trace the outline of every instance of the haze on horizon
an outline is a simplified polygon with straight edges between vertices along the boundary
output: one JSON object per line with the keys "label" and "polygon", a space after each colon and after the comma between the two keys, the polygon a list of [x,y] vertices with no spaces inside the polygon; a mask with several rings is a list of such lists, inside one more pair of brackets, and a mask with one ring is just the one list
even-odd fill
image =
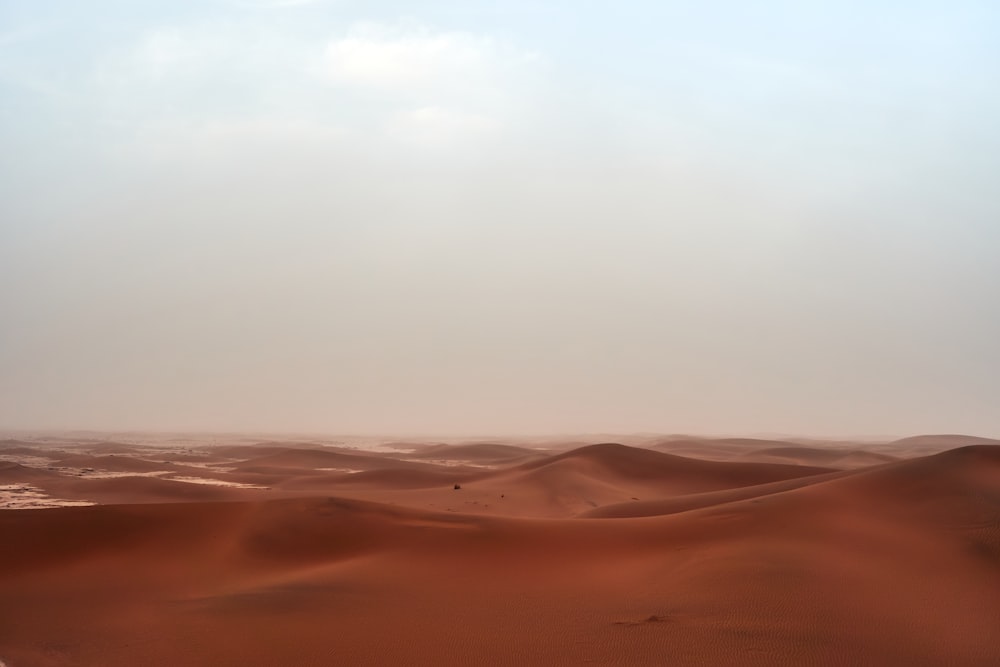
{"label": "haze on horizon", "polygon": [[0,12],[0,427],[391,433],[693,432],[850,435],[955,432],[1000,436],[1000,198],[995,194],[1000,165],[1000,7],[991,2],[622,2],[354,2],[350,0],[230,0],[144,3],[2,0]]}

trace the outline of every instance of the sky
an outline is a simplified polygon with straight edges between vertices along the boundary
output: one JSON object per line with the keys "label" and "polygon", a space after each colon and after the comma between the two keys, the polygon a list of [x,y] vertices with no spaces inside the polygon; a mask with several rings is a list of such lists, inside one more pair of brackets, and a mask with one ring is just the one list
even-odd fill
{"label": "sky", "polygon": [[990,0],[760,2],[387,0],[87,0],[0,0],[0,428],[298,432],[418,435],[608,433],[780,434],[858,436],[961,432],[1000,437],[1000,38],[1000,5]]}

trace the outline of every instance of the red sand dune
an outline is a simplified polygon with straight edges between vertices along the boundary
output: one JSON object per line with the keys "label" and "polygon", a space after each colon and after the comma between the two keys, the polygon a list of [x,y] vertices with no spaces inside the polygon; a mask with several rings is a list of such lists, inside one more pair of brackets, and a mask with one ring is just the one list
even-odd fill
{"label": "red sand dune", "polygon": [[[493,470],[449,468],[443,473],[408,476],[394,472],[391,484],[373,485],[365,483],[375,473],[360,473],[345,480],[336,491],[338,495],[422,508],[481,514],[526,517],[569,517],[596,507],[639,499],[661,498],[693,493],[739,487],[829,472],[827,468],[738,462],[722,463],[690,459],[618,444],[607,443],[587,446],[522,464]],[[452,486],[456,483],[463,487],[456,493]]]}
{"label": "red sand dune", "polygon": [[908,457],[931,454],[971,445],[1000,445],[1000,440],[975,436],[951,434],[925,435],[905,438],[877,446],[875,450],[888,454],[903,457]]}
{"label": "red sand dune", "polygon": [[328,468],[339,468],[353,470],[370,470],[394,468],[427,469],[427,464],[404,461],[376,455],[357,453],[345,453],[334,451],[303,449],[287,449],[260,456],[249,457],[245,460],[233,463],[233,467],[243,470],[293,468],[305,469]]}
{"label": "red sand dune", "polygon": [[1000,445],[1000,440],[975,436],[956,434],[938,434],[936,435],[927,435],[913,436],[893,441],[888,445],[895,447],[919,447],[930,446],[948,449],[980,444],[993,445]]}
{"label": "red sand dune", "polygon": [[4,447],[0,447],[0,455],[9,456],[30,456],[48,458],[58,458],[66,455],[61,452],[55,452],[38,447],[20,446],[11,445]]}
{"label": "red sand dune", "polygon": [[59,479],[59,475],[50,471],[24,465],[17,463],[13,463],[0,460],[0,484],[21,483],[21,482],[34,483],[45,480]]}
{"label": "red sand dune", "polygon": [[204,451],[210,452],[215,455],[239,459],[246,459],[256,457],[284,454],[290,452],[305,450],[351,454],[378,455],[372,452],[363,452],[345,447],[327,446],[319,443],[305,442],[293,442],[268,441],[252,444],[226,445],[218,445],[205,448]]}
{"label": "red sand dune", "polygon": [[707,492],[687,494],[652,500],[639,500],[602,506],[580,514],[581,517],[594,518],[618,518],[656,516],[671,514],[765,496],[800,488],[844,476],[844,472],[833,472],[824,474],[802,477],[774,482]]}
{"label": "red sand dune", "polygon": [[[464,472],[441,467],[372,469],[361,477],[290,470],[275,491],[202,487],[174,493],[174,481],[140,477],[71,481],[132,503],[40,510],[0,510],[0,659],[10,667],[64,665],[454,665],[994,665],[1000,659],[1000,446],[979,445],[845,472],[795,465],[702,461],[619,445],[598,445],[478,474],[455,490],[449,479]],[[575,508],[586,497],[603,505],[578,518],[538,518]],[[636,501],[615,498],[637,490],[660,496]],[[488,495],[490,505],[509,505],[498,516],[483,508]],[[408,480],[437,486],[399,489]],[[363,493],[376,502],[338,496]]]}
{"label": "red sand dune", "polygon": [[84,455],[75,455],[56,459],[52,464],[56,466],[79,469],[90,469],[111,472],[151,472],[168,469],[173,466],[159,462],[150,461],[125,455],[106,455],[102,456]]}
{"label": "red sand dune", "polygon": [[732,460],[753,451],[773,447],[789,446],[793,444],[789,442],[743,438],[726,438],[718,439],[673,437],[668,439],[650,443],[648,447],[654,450],[683,456],[711,460]]}
{"label": "red sand dune", "polygon": [[32,443],[29,441],[12,438],[7,438],[3,439],[0,439],[0,450],[5,450],[13,448],[26,447],[31,447]]}
{"label": "red sand dune", "polygon": [[675,494],[690,493],[755,485],[774,481],[830,472],[828,468],[781,464],[708,461],[683,457],[614,443],[605,443],[583,447],[545,459],[521,465],[518,470],[550,474],[554,471],[587,475],[602,480],[626,480],[630,482],[649,483]]}
{"label": "red sand dune", "polygon": [[898,460],[897,457],[882,453],[857,449],[822,448],[798,446],[782,446],[753,451],[742,457],[748,460],[765,460],[778,461],[803,465],[820,465],[838,468],[857,468],[878,465]]}
{"label": "red sand dune", "polygon": [[261,495],[255,490],[171,480],[157,477],[122,477],[116,478],[87,480],[83,479],[63,480],[56,482],[50,480],[37,485],[53,496],[61,498],[85,500],[101,504],[121,504],[241,500],[257,498]]}
{"label": "red sand dune", "polygon": [[325,493],[336,490],[347,491],[358,489],[392,490],[401,489],[422,489],[429,488],[453,490],[452,485],[456,483],[466,483],[484,475],[480,470],[463,468],[446,470],[428,469],[393,468],[362,471],[354,473],[328,473],[321,475],[307,475],[294,477],[284,482],[276,484],[276,488],[284,490],[310,490]]}
{"label": "red sand dune", "polygon": [[441,445],[425,447],[412,454],[407,458],[422,459],[456,460],[468,462],[477,462],[506,463],[544,456],[544,452],[538,450],[510,445],[489,443],[474,443],[465,445]]}

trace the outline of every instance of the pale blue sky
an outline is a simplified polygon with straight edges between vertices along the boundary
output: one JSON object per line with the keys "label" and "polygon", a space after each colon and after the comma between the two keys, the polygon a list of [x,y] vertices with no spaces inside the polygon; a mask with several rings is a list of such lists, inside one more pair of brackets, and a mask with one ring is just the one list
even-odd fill
{"label": "pale blue sky", "polygon": [[995,183],[1000,172],[1000,6],[990,2],[393,2],[222,0],[216,2],[0,1],[0,428],[250,429],[368,433],[517,433],[615,431],[869,435],[959,430],[1000,436],[1000,204]]}

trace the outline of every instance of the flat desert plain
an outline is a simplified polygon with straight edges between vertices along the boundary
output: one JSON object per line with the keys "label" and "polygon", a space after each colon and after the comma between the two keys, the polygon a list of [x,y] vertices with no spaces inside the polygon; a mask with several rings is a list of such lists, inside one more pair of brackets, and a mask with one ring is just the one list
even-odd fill
{"label": "flat desert plain", "polygon": [[568,665],[1000,665],[1000,441],[968,436],[919,436],[891,442],[778,441],[743,438],[644,437],[446,442],[189,436],[18,434],[0,443],[0,662],[8,667],[89,666]]}

